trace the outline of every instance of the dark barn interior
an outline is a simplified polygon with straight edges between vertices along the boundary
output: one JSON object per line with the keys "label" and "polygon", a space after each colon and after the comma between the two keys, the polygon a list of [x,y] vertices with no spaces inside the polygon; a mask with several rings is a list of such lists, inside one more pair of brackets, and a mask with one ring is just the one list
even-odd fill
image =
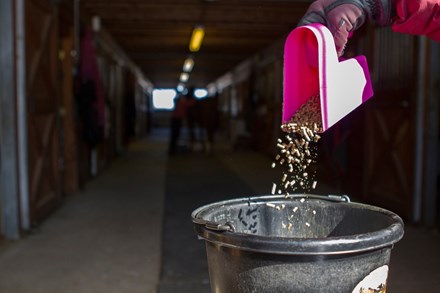
{"label": "dark barn interior", "polygon": [[[277,152],[277,140],[282,134],[280,127],[283,103],[283,77],[284,41],[314,1],[280,0],[2,0],[0,4],[0,236],[0,292],[217,292],[210,285],[204,242],[197,240],[191,220],[192,210],[208,203],[235,198],[271,194],[272,183],[282,177],[271,165]],[[343,58],[366,55],[375,95],[321,135],[316,166],[317,194],[347,195],[354,201],[385,208],[398,214],[405,221],[405,237],[393,247],[387,288],[389,292],[434,292],[440,285],[439,253],[440,203],[440,122],[439,115],[440,45],[429,38],[398,33],[369,21],[350,38]],[[204,91],[205,97],[198,98],[195,127],[184,118],[175,152],[169,152],[176,107],[158,107],[164,98],[154,96],[163,89],[183,97],[195,89]],[[192,50],[189,45],[195,28],[204,32],[200,48]]]}

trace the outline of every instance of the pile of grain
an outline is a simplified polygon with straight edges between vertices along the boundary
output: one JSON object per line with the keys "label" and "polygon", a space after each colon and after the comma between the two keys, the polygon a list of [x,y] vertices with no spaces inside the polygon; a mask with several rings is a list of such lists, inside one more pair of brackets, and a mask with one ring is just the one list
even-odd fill
{"label": "pile of grain", "polygon": [[322,129],[319,94],[312,97],[298,110],[290,121],[282,125],[283,136],[277,140],[278,152],[272,165],[272,169],[278,166],[283,168],[281,182],[273,183],[272,190],[272,194],[283,194],[288,197],[290,193],[299,192],[306,192],[316,188],[315,171],[310,170],[310,165],[316,162],[317,156],[317,143],[319,140]]}

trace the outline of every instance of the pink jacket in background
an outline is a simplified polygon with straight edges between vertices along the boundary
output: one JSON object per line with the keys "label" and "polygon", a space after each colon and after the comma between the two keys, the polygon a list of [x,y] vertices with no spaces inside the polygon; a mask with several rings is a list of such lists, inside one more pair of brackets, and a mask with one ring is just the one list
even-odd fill
{"label": "pink jacket in background", "polygon": [[395,15],[392,20],[392,29],[396,32],[415,35],[424,35],[436,41],[440,41],[440,0],[392,0],[395,11]]}

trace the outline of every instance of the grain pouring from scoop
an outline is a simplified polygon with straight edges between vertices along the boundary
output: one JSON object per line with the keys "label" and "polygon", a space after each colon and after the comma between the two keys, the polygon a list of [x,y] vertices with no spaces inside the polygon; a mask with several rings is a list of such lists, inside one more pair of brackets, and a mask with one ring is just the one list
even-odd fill
{"label": "grain pouring from scoop", "polygon": [[309,99],[306,103],[301,106],[289,122],[282,124],[281,128],[283,132],[282,137],[277,140],[278,153],[275,158],[275,160],[272,164],[272,169],[278,166],[283,169],[281,180],[278,184],[273,183],[272,190],[272,194],[283,194],[287,196],[292,192],[297,192],[298,190],[309,191],[316,188],[317,183],[315,180],[315,172],[310,172],[309,168],[312,163],[316,162],[317,156],[317,151],[316,144],[320,138],[319,132],[322,132],[322,126],[320,110],[320,102],[319,95],[315,95]]}

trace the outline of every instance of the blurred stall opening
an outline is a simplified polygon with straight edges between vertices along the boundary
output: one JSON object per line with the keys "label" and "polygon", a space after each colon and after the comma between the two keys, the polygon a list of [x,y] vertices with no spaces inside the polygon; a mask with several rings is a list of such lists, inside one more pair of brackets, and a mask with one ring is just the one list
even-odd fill
{"label": "blurred stall opening", "polygon": [[172,89],[155,89],[154,88],[152,97],[153,99],[153,108],[156,110],[172,110],[174,107],[174,99],[176,96],[176,90]]}

